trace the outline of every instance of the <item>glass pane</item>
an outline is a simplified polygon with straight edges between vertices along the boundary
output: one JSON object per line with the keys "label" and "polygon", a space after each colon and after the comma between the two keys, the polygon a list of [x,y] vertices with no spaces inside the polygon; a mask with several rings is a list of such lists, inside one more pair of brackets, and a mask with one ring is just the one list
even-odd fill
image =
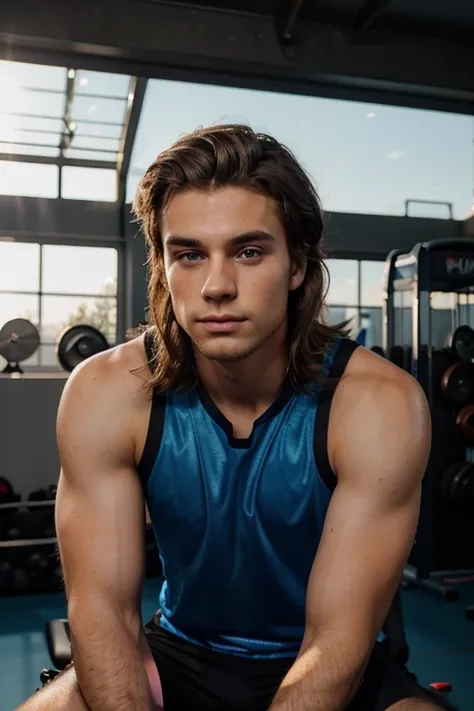
{"label": "glass pane", "polygon": [[73,102],[72,111],[72,121],[80,121],[80,119],[87,119],[100,122],[103,121],[112,123],[123,124],[127,102],[121,100],[81,97],[76,96]]}
{"label": "glass pane", "polygon": [[394,291],[394,336],[396,345],[401,345],[405,347],[412,346],[413,339],[412,320],[412,290],[405,291]]}
{"label": "glass pane", "polygon": [[59,363],[57,359],[56,352],[56,344],[41,344],[38,353],[39,364],[41,368],[55,369],[59,370],[63,370]]}
{"label": "glass pane", "polygon": [[0,140],[15,143],[26,143],[49,146],[59,146],[60,138],[60,133],[49,132],[38,132],[31,130],[9,129],[3,132],[0,127]]}
{"label": "glass pane", "polygon": [[357,260],[330,259],[325,261],[328,267],[330,275],[330,285],[328,295],[328,303],[340,305],[343,304],[354,305],[358,305],[358,264]]}
{"label": "glass pane", "polygon": [[126,75],[121,75],[98,72],[78,70],[76,74],[74,91],[77,93],[84,94],[92,94],[100,96],[112,96],[125,98],[129,95],[131,77]]}
{"label": "glass pane", "polygon": [[54,165],[50,165],[26,163],[11,161],[0,161],[0,194],[9,195],[53,198],[58,198],[58,167]]}
{"label": "glass pane", "polygon": [[115,298],[79,296],[42,296],[42,319],[41,336],[43,341],[50,342],[56,342],[59,335],[64,328],[78,324],[84,324],[96,327],[100,330],[110,343],[115,342],[116,335],[116,318],[117,306]]}
{"label": "glass pane", "polygon": [[71,144],[71,148],[80,148],[100,150],[111,152],[114,151],[118,151],[120,147],[120,140],[114,139],[90,136],[84,137],[75,135]]}
{"label": "glass pane", "polygon": [[99,201],[113,202],[117,200],[117,176],[115,170],[75,167],[67,166],[62,169],[62,197],[68,199],[90,200]]}
{"label": "glass pane", "polygon": [[382,329],[383,323],[383,314],[381,306],[380,308],[365,308],[361,309],[361,328],[366,329],[366,341],[365,346],[368,348],[372,348],[372,346],[376,346],[383,347],[383,333]]}
{"label": "glass pane", "polygon": [[64,116],[66,101],[66,95],[39,91],[20,90],[16,88],[9,93],[8,109],[9,113],[17,114],[16,113],[36,116],[59,117]]}
{"label": "glass pane", "polygon": [[39,131],[49,131],[55,133],[58,137],[64,129],[64,122],[60,119],[51,119],[32,116],[12,116],[0,114],[0,138],[6,138],[3,134],[3,130],[12,130],[19,129]]}
{"label": "glass pane", "polygon": [[450,338],[457,326],[457,303],[458,295],[454,293],[431,292],[430,297],[430,302],[431,308],[430,312],[431,320],[431,340],[433,347],[441,349],[448,345]]}
{"label": "glass pane", "polygon": [[10,143],[0,143],[0,153],[23,155],[44,156],[52,157],[59,156],[60,152],[59,147],[30,145]]}
{"label": "glass pane", "polygon": [[43,276],[42,291],[47,293],[88,294],[115,296],[117,291],[118,252],[113,248],[105,248],[78,246],[52,245],[43,245]]}
{"label": "glass pane", "polygon": [[32,243],[10,242],[4,242],[0,241],[0,289],[7,291],[31,291],[35,292],[39,291],[39,274],[40,248],[39,244]]}
{"label": "glass pane", "polygon": [[361,261],[361,304],[364,306],[381,306],[383,301],[383,286],[384,262],[380,261]]}
{"label": "glass pane", "polygon": [[39,316],[39,298],[37,294],[8,294],[0,293],[0,327],[4,325],[7,321],[18,318],[24,318],[29,320],[38,326]]}
{"label": "glass pane", "polygon": [[64,153],[65,158],[96,161],[107,161],[112,163],[116,163],[118,158],[118,153],[108,153],[100,151],[92,151],[76,149],[67,149]]}
{"label": "glass pane", "polygon": [[89,123],[79,120],[77,123],[77,127],[75,133],[75,140],[80,137],[87,136],[120,139],[122,134],[123,129],[122,125],[112,125],[96,123]]}
{"label": "glass pane", "polygon": [[[472,144],[472,116],[290,94],[161,80],[149,80],[130,167],[142,173],[159,153],[183,134],[202,126],[207,126],[217,122],[243,122],[273,135],[289,147],[311,175],[320,194],[324,208],[329,211],[399,215],[405,215],[405,200],[412,198],[453,202],[455,219],[464,219],[471,213],[474,182]],[[132,198],[136,173],[131,172],[128,200]],[[422,213],[426,216],[439,215],[430,205],[425,205]],[[163,107],[172,107],[172,111],[163,111]]]}
{"label": "glass pane", "polygon": [[350,320],[348,327],[350,330],[350,337],[355,339],[359,333],[358,312],[358,308],[339,306],[330,306],[328,309],[328,314],[327,318],[329,323],[335,325]]}
{"label": "glass pane", "polygon": [[66,68],[0,60],[0,85],[6,86],[11,85],[18,87],[41,88],[39,89],[65,91],[67,82],[67,72]]}

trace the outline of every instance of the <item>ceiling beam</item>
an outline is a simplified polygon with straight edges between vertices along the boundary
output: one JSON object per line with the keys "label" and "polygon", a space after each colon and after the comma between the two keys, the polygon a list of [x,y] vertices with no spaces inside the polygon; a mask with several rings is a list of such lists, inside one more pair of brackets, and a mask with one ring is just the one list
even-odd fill
{"label": "ceiling beam", "polygon": [[148,80],[144,78],[133,77],[131,82],[128,105],[124,127],[119,150],[119,157],[117,165],[118,175],[118,202],[124,206],[126,197],[126,185],[132,157],[132,153],[146,92]]}
{"label": "ceiling beam", "polygon": [[292,60],[285,56],[275,28],[275,18],[232,10],[200,7],[183,3],[96,0],[93,14],[81,3],[66,3],[61,0],[0,0],[0,57],[63,66],[80,66],[84,69],[124,73],[128,75],[207,83],[413,107],[470,114],[474,113],[474,45],[470,42],[452,42],[445,39],[402,34],[379,28],[371,30],[375,41],[368,43],[355,43],[350,33],[307,21],[298,41],[297,54]]}
{"label": "ceiling beam", "polygon": [[354,37],[360,39],[361,35],[370,29],[370,28],[384,12],[392,0],[366,0],[358,12],[354,20],[352,27]]}
{"label": "ceiling beam", "polygon": [[60,156],[55,157],[51,156],[28,155],[2,152],[0,155],[0,161],[10,161],[24,163],[41,164],[54,165],[62,167],[67,166],[107,169],[116,169],[116,163],[107,161],[67,158]]}
{"label": "ceiling beam", "polygon": [[280,39],[283,43],[291,42],[294,37],[294,29],[303,5],[304,0],[285,0],[280,9],[277,15],[277,28]]}

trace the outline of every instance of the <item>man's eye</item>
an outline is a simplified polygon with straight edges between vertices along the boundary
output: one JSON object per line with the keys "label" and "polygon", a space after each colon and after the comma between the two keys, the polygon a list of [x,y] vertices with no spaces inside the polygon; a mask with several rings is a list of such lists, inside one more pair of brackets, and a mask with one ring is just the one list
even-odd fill
{"label": "man's eye", "polygon": [[254,258],[261,255],[261,252],[258,250],[253,248],[249,248],[244,250],[241,254],[247,256],[244,258],[249,259]]}
{"label": "man's eye", "polygon": [[199,258],[199,253],[195,252],[189,252],[182,254],[179,257],[179,261],[196,261],[198,260],[194,258],[196,257]]}

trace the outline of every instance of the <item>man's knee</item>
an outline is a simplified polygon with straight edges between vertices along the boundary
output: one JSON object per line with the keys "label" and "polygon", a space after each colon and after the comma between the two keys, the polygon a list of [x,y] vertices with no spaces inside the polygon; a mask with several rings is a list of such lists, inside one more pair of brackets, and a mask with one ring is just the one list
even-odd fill
{"label": "man's knee", "polygon": [[444,706],[438,705],[433,702],[412,698],[414,699],[406,699],[399,702],[389,707],[388,711],[443,711]]}
{"label": "man's knee", "polygon": [[52,681],[33,695],[33,696],[16,709],[16,711],[59,711],[90,711],[84,701],[78,684],[74,667],[71,665],[62,672]]}

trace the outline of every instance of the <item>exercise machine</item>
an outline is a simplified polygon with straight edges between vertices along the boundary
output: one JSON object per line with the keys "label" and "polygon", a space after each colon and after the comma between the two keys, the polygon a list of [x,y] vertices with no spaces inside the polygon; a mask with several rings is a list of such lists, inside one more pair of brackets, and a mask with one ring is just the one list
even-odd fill
{"label": "exercise machine", "polygon": [[474,332],[469,326],[474,323],[474,239],[451,239],[419,243],[409,253],[394,249],[386,258],[384,279],[384,349],[386,353],[395,353],[400,365],[413,375],[423,388],[431,410],[433,433],[432,449],[423,483],[421,513],[414,547],[404,574],[405,581],[446,600],[457,600],[458,589],[444,580],[474,576],[474,400]]}

